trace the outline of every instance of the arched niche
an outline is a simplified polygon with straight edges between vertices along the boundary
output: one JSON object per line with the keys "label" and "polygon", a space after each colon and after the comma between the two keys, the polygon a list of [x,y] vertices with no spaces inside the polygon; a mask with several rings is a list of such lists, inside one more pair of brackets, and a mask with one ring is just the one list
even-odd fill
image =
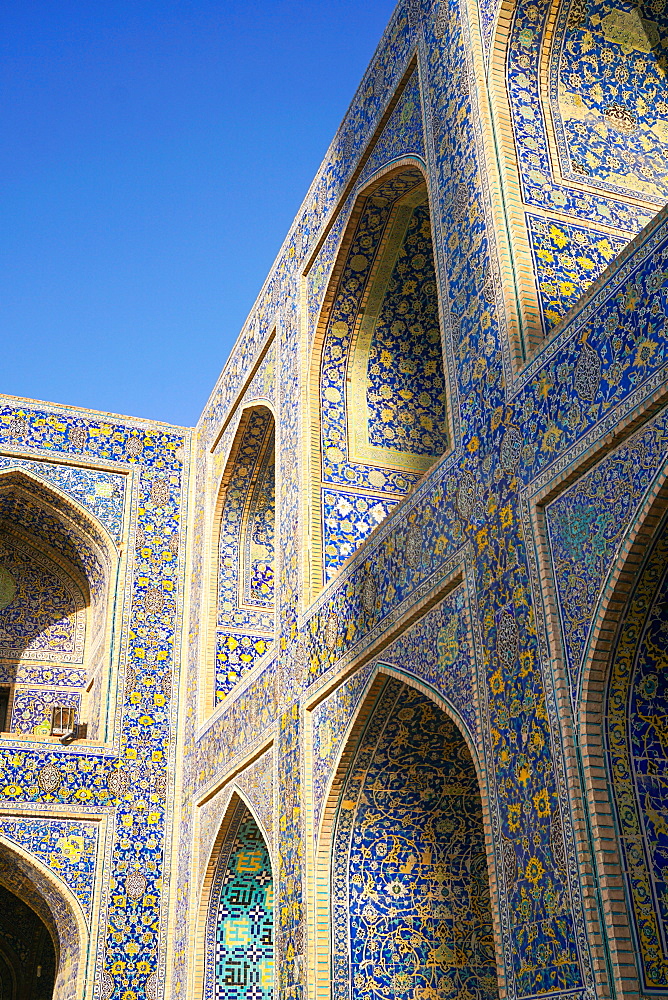
{"label": "arched niche", "polygon": [[76,722],[87,722],[90,737],[104,735],[103,707],[108,697],[108,680],[110,595],[119,554],[104,528],[61,492],[20,471],[10,470],[0,474],[0,679],[8,704],[2,724],[5,730],[40,738],[51,734],[52,710],[55,706],[74,708]]}
{"label": "arched niche", "polygon": [[[85,957],[89,937],[84,916],[78,903],[64,884],[39,862],[0,837],[0,891],[18,900],[22,907],[34,914],[33,926],[40,939],[33,941],[33,947],[41,949],[48,962],[49,956],[53,955],[52,990],[44,995],[39,992],[37,979],[23,961],[23,977],[26,989],[31,981],[37,992],[25,994],[25,1000],[68,1000],[83,996],[85,987]],[[10,956],[9,951],[13,946],[11,939],[4,949],[6,962]],[[52,948],[42,938],[42,927],[47,933]],[[48,966],[44,971],[46,975],[49,971]]]}
{"label": "arched niche", "polygon": [[267,406],[259,405],[243,411],[218,492],[213,522],[213,617],[209,661],[213,664],[207,686],[206,707],[209,711],[224,698],[235,685],[269,649],[274,635],[275,495],[275,438],[273,414]]}
{"label": "arched niche", "polygon": [[501,224],[507,224],[522,342],[516,346],[522,359],[553,330],[599,276],[668,201],[668,76],[665,68],[668,49],[668,10],[664,3],[605,3],[601,0],[539,0],[538,4],[505,0],[500,5],[490,45],[487,91],[491,100],[493,149],[500,171],[504,210],[496,215]]}
{"label": "arched niche", "polygon": [[[668,663],[666,656],[668,629],[668,484],[664,482],[640,513],[599,610],[599,623],[589,656],[577,716],[577,758],[584,781],[587,816],[587,860],[594,865],[593,894],[597,895],[603,935],[599,948],[603,968],[608,968],[623,997],[668,996],[668,910],[664,888],[668,877],[668,801],[666,795],[668,768],[668,741],[665,722],[668,711]],[[598,925],[592,929],[594,942],[600,932]]]}
{"label": "arched niche", "polygon": [[[476,767],[470,747],[458,725],[420,685],[406,684],[396,676],[380,673],[374,680],[354,722],[331,787],[318,842],[316,864],[316,977],[320,1000],[407,995],[422,998],[462,995],[494,998],[499,995],[483,807]],[[323,984],[331,961],[331,990]],[[325,929],[331,921],[331,942]]]}
{"label": "arched niche", "polygon": [[56,964],[55,950],[48,927],[34,911],[16,895],[0,884],[0,979],[2,1000],[51,1000],[55,984]]}
{"label": "arched niche", "polygon": [[[438,293],[428,192],[424,176],[418,164],[406,163],[371,182],[357,197],[335,264],[316,333],[312,370],[311,392],[318,409],[314,467],[313,538],[322,538],[322,574],[328,579],[408,491],[449,448],[449,432]],[[320,586],[317,562],[313,579],[314,591]]]}
{"label": "arched niche", "polygon": [[214,845],[204,881],[200,906],[200,943],[196,974],[201,981],[203,996],[209,1000],[273,1000],[274,988],[274,883],[271,858],[264,833],[247,803],[238,793],[234,791]]}

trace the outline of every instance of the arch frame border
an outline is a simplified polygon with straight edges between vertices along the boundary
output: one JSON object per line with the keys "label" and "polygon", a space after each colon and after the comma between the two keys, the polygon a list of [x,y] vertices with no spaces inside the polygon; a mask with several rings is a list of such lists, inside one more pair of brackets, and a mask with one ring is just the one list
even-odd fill
{"label": "arch frame border", "polygon": [[[56,877],[53,872],[36,857],[7,838],[0,834],[0,848],[15,856],[19,862],[19,867],[27,866],[29,871],[34,871],[38,879],[43,880],[62,901],[67,908],[77,933],[78,961],[74,984],[75,993],[71,993],[71,986],[63,996],[60,991],[54,994],[54,1000],[70,1000],[71,996],[92,998],[95,984],[94,978],[88,976],[88,966],[95,963],[95,959],[91,952],[94,942],[94,936],[89,930],[80,904],[64,882]],[[61,928],[48,900],[44,899],[45,904],[50,912],[59,940],[53,942],[56,953],[56,985],[61,961]],[[39,893],[39,881],[35,886]],[[30,879],[30,875],[24,871],[25,876]]]}
{"label": "arch frame border", "polygon": [[580,897],[594,980],[604,998],[617,997],[617,980],[629,980],[623,966],[636,963],[623,961],[617,945],[620,922],[625,920],[626,901],[620,902],[619,867],[606,873],[604,885],[599,873],[597,856],[606,837],[594,825],[598,799],[605,779],[604,770],[596,769],[583,752],[583,740],[591,735],[591,721],[582,720],[583,691],[588,684],[592,667],[610,647],[611,636],[604,626],[613,593],[638,529],[657,492],[668,488],[660,485],[661,476],[668,476],[668,459],[657,468],[604,580],[592,617],[594,624],[589,634],[582,662],[576,711],[573,706],[566,667],[554,574],[546,526],[545,508],[625,444],[665,410],[668,403],[668,385],[664,384],[643,399],[609,431],[609,420],[584,442],[578,442],[548,475],[549,470],[524,489],[521,499],[522,516],[529,529],[534,544],[527,549],[531,575],[537,584],[534,603],[538,639],[547,665],[546,678],[551,684],[562,748],[561,756],[564,778],[568,791],[569,815],[564,831],[573,849],[580,880]]}
{"label": "arch frame border", "polygon": [[[78,501],[59,488],[20,466],[10,466],[0,471],[0,492],[4,489],[4,480],[13,476],[18,480],[14,487],[60,522],[76,537],[82,535],[82,530],[67,512],[69,508],[88,525],[92,538],[83,540],[95,546],[106,563],[100,635],[93,646],[94,635],[85,638],[84,665],[87,677],[82,704],[88,709],[92,679],[89,673],[89,660],[97,650],[101,651],[100,691],[99,702],[102,710],[97,721],[99,734],[93,742],[110,748],[116,744],[113,723],[121,701],[120,692],[122,678],[117,670],[114,678],[114,658],[117,651],[116,626],[117,604],[123,604],[122,586],[130,567],[130,545],[116,543],[103,523]],[[117,474],[125,476],[128,487],[124,499],[122,519],[122,539],[126,539],[131,528],[133,499],[138,477],[133,466]],[[47,544],[45,549],[46,555],[71,576],[74,571],[76,581],[82,574],[57,551]],[[94,612],[90,583],[84,574],[85,589],[84,594],[88,599],[86,630],[92,632]],[[48,500],[31,492],[32,484],[42,493],[52,494],[63,507],[64,511],[50,505]],[[48,464],[54,465],[67,464],[67,468],[82,468],[74,463],[58,463],[51,458]],[[4,450],[5,457],[18,461],[23,457]],[[33,538],[21,530],[19,537]],[[39,737],[32,737],[32,741],[40,743]],[[33,462],[42,460],[31,456]],[[105,467],[103,471],[114,471]]]}
{"label": "arch frame border", "polygon": [[[455,408],[458,390],[453,379],[447,342],[447,332],[450,328],[445,305],[446,291],[436,219],[435,196],[428,161],[414,153],[401,155],[381,166],[368,177],[360,180],[363,168],[378,140],[412,73],[417,73],[420,92],[423,134],[426,140],[424,117],[425,106],[420,68],[421,61],[416,48],[403,75],[397,85],[381,122],[369,139],[351,180],[337,200],[324,232],[301,272],[300,291],[304,349],[302,355],[304,370],[302,401],[308,429],[301,449],[308,486],[304,510],[304,534],[308,531],[311,559],[301,558],[305,587],[304,608],[316,600],[327,585],[325,578],[321,497],[324,484],[322,478],[322,418],[320,393],[322,361],[330,315],[345,265],[345,261],[367,198],[391,175],[413,167],[421,174],[426,190],[433,251],[441,351],[445,388],[445,423],[447,427],[448,446],[443,454],[434,458],[431,464],[405,493],[396,495],[396,502],[401,503],[435,467],[455,453],[457,445]],[[337,220],[342,220],[342,232],[326,282],[311,340],[308,317],[308,279],[328,235]],[[387,230],[381,237],[363,295],[345,366],[347,372],[358,338],[358,326],[391,225],[388,220]],[[377,499],[391,496],[379,490],[350,487],[362,495]],[[357,554],[359,546],[349,558]]]}
{"label": "arch frame border", "polygon": [[[198,802],[195,828],[197,837],[200,829],[201,807],[221,793],[225,793],[223,798],[222,815],[216,836],[207,851],[207,860],[200,870],[193,909],[195,928],[195,951],[191,978],[191,994],[194,1000],[200,1000],[205,996],[211,910],[215,885],[222,859],[222,852],[238,812],[243,807],[250,813],[261,834],[271,861],[274,901],[277,897],[277,869],[276,850],[272,840],[259,817],[248,795],[237,783],[238,777],[265,753],[273,753],[274,744],[273,739],[254,753],[217,786],[215,791],[210,792]],[[274,971],[276,967],[276,922],[274,909],[274,930],[273,937],[274,959]],[[274,974],[273,996],[277,996],[277,978]],[[275,811],[275,801],[271,804]]]}
{"label": "arch frame border", "polygon": [[[243,392],[247,391],[254,376],[272,344],[276,342],[277,327],[273,327],[247,381],[240,392],[235,405],[226,418],[207,453],[207,495],[214,501],[206,504],[207,511],[202,542],[203,564],[202,600],[202,618],[205,624],[200,645],[200,661],[205,665],[204,682],[197,685],[197,699],[196,720],[198,731],[208,725],[221,707],[271,653],[276,640],[277,602],[273,603],[274,634],[265,636],[269,648],[244,675],[240,677],[221,702],[215,704],[215,668],[218,602],[219,554],[223,515],[229,484],[237,464],[238,452],[252,413],[264,408],[271,414],[274,438],[276,493],[278,499],[281,471],[277,436],[278,423],[275,403],[263,397],[244,398]],[[229,426],[233,428],[229,443],[220,457],[223,472],[216,474],[212,465],[215,450]],[[249,481],[242,517],[246,510],[259,471],[257,467]],[[278,520],[278,502],[275,500],[275,519]],[[280,554],[275,553],[275,559],[280,558]]]}
{"label": "arch frame border", "polygon": [[[331,1000],[331,970],[332,952],[331,929],[331,885],[332,855],[338,805],[346,775],[380,694],[389,678],[394,678],[426,695],[456,726],[470,753],[476,773],[481,801],[496,967],[500,999],[506,995],[502,942],[501,913],[492,817],[482,736],[476,741],[455,706],[442,694],[417,675],[385,662],[383,651],[422,619],[458,586],[465,586],[468,607],[470,582],[463,560],[457,569],[445,579],[436,598],[420,605],[420,614],[398,623],[390,630],[391,637],[370,655],[357,657],[351,668],[341,670],[340,674],[318,689],[305,703],[304,795],[307,803],[305,841],[311,845],[311,852],[307,853],[305,894],[308,935],[307,989],[309,1000]],[[313,710],[347,681],[370,659],[375,662],[341,738],[324,791],[318,831],[313,828],[312,782],[313,778]],[[475,638],[471,621],[467,621],[475,671]],[[480,720],[478,688],[474,682],[476,717]]]}

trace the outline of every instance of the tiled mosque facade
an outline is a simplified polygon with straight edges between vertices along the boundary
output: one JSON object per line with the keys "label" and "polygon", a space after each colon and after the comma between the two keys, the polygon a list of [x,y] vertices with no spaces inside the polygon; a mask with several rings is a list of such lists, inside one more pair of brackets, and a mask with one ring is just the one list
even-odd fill
{"label": "tiled mosque facade", "polygon": [[[302,1000],[668,999],[668,214],[668,7],[658,0],[401,0],[197,425],[187,428],[10,397],[0,399],[0,845],[0,996],[17,1000]],[[18,979],[33,921],[46,930],[40,977]]]}

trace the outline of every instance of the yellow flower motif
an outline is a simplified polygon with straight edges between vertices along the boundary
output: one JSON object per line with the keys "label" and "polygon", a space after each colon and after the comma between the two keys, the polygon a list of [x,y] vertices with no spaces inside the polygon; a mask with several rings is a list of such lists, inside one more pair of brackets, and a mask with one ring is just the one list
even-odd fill
{"label": "yellow flower motif", "polygon": [[508,805],[508,826],[511,831],[516,831],[519,827],[522,808],[521,803],[513,803]]}
{"label": "yellow flower motif", "polygon": [[500,695],[504,689],[504,683],[500,667],[490,676],[490,687],[494,695]]}
{"label": "yellow flower motif", "polygon": [[488,530],[485,526],[476,533],[476,539],[478,544],[478,548],[479,552],[488,544]]}
{"label": "yellow flower motif", "polygon": [[500,514],[501,524],[504,529],[509,528],[513,523],[513,515],[511,506],[508,505],[500,509]]}
{"label": "yellow flower motif", "polygon": [[634,363],[638,366],[646,366],[650,361],[656,349],[657,344],[649,340],[643,340],[637,345]]}
{"label": "yellow flower motif", "polygon": [[22,791],[21,787],[14,783],[12,783],[4,788],[4,794],[8,797],[15,798],[21,795]]}
{"label": "yellow flower motif", "polygon": [[538,816],[543,818],[549,816],[550,812],[550,806],[548,793],[546,789],[542,789],[540,792],[533,796],[533,800]]}
{"label": "yellow flower motif", "polygon": [[467,446],[467,450],[471,453],[475,453],[478,449],[480,444],[478,437],[474,436],[469,442]]}
{"label": "yellow flower motif", "polygon": [[63,856],[67,858],[71,863],[77,863],[80,859],[85,845],[83,837],[76,835],[71,835],[68,837],[59,838],[57,845]]}
{"label": "yellow flower motif", "polygon": [[523,754],[522,757],[516,766],[515,773],[518,783],[525,785],[528,783],[531,775],[531,769],[529,764]]}
{"label": "yellow flower motif", "polygon": [[550,422],[543,436],[540,450],[550,452],[555,450],[562,435],[563,431],[552,422]]}
{"label": "yellow flower motif", "polygon": [[527,864],[525,871],[525,877],[535,886],[545,872],[545,870],[541,862],[537,858],[532,857]]}
{"label": "yellow flower motif", "polygon": [[540,728],[533,726],[529,742],[529,745],[532,750],[537,753],[541,751],[544,745],[545,741],[544,735]]}

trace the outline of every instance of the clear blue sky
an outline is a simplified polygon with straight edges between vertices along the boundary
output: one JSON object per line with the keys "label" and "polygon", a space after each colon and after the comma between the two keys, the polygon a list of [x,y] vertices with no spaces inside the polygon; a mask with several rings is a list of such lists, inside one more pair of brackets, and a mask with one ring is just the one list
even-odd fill
{"label": "clear blue sky", "polygon": [[394,0],[216,0],[79,0],[3,0],[0,11],[0,392],[187,424],[195,422],[394,8]]}

